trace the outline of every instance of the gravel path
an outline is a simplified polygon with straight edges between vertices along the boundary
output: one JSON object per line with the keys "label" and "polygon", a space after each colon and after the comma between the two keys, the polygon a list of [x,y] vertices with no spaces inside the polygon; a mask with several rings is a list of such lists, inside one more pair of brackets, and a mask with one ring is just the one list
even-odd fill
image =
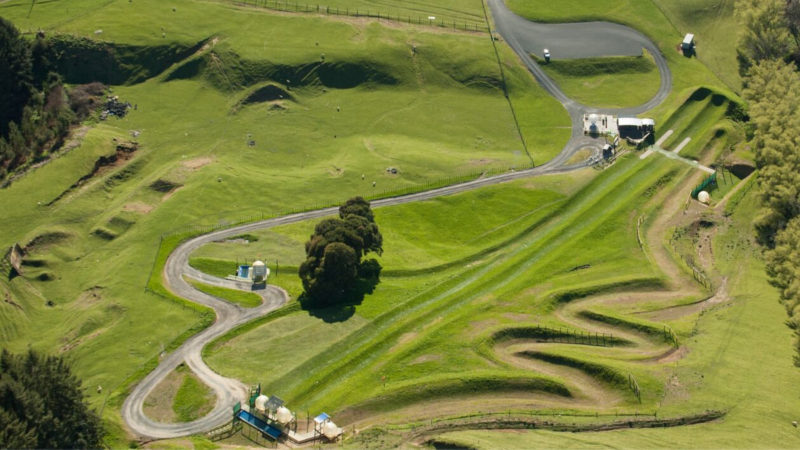
{"label": "gravel path", "polygon": [[[373,208],[426,200],[521,178],[567,172],[589,166],[590,160],[567,166],[567,162],[578,150],[589,147],[598,152],[603,142],[583,135],[583,114],[591,112],[625,115],[639,114],[661,103],[671,90],[671,75],[663,56],[654,44],[637,31],[620,25],[602,22],[574,24],[540,24],[531,22],[513,14],[501,0],[488,0],[498,32],[517,54],[543,88],[565,106],[572,120],[572,137],[559,154],[545,165],[418,193],[373,201]],[[156,368],[134,387],[122,406],[122,416],[132,432],[144,439],[172,438],[205,432],[230,421],[232,404],[247,398],[247,387],[237,380],[221,376],[207,366],[201,358],[201,349],[214,339],[240,325],[262,316],[286,303],[289,297],[282,289],[272,286],[258,292],[265,300],[258,308],[243,308],[195,289],[183,279],[183,274],[213,285],[238,289],[248,289],[247,284],[225,280],[199,272],[188,265],[189,255],[202,245],[248,232],[335,214],[338,208],[326,208],[319,210],[294,214],[217,231],[194,238],[180,245],[168,258],[163,274],[166,287],[176,295],[214,309],[218,318],[213,325],[189,339],[177,349],[164,357]],[[545,47],[559,57],[566,58],[618,55],[639,55],[643,47],[653,55],[661,75],[661,83],[658,93],[648,102],[638,107],[621,109],[597,109],[582,105],[568,98],[528,54],[538,54]],[[207,415],[193,422],[169,424],[155,422],[143,413],[143,403],[151,391],[183,361],[198,377],[215,391],[217,398],[215,408]]]}

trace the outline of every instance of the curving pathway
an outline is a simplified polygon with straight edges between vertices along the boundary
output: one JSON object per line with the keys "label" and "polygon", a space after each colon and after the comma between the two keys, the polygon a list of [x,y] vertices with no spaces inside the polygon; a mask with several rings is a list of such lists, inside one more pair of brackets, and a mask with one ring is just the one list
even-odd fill
{"label": "curving pathway", "polygon": [[[672,78],[665,59],[657,47],[642,34],[628,27],[605,22],[595,22],[575,24],[542,24],[531,22],[512,13],[501,0],[487,0],[499,33],[520,58],[542,87],[565,106],[572,120],[572,136],[562,151],[552,160],[541,166],[408,195],[372,201],[373,208],[426,200],[521,178],[572,171],[592,165],[590,160],[570,165],[566,163],[578,150],[589,147],[598,150],[602,142],[583,135],[583,114],[593,112],[624,115],[639,114],[661,103],[670,92]],[[248,232],[336,214],[337,207],[294,214],[217,231],[194,238],[178,246],[166,261],[163,276],[166,287],[176,295],[211,308],[216,312],[217,319],[213,325],[187,340],[183,345],[164,357],[156,368],[134,387],[122,405],[122,416],[130,429],[141,438],[150,439],[172,438],[205,432],[230,421],[232,404],[247,397],[247,387],[238,380],[224,377],[211,370],[202,360],[201,351],[205,345],[234,328],[273,311],[288,301],[288,295],[282,289],[272,286],[258,292],[264,300],[260,307],[244,308],[197,290],[184,280],[183,275],[211,284],[236,289],[250,290],[248,285],[207,275],[192,268],[188,265],[189,256],[194,250],[208,243]],[[648,102],[637,107],[620,109],[599,109],[582,105],[568,98],[528,54],[537,53],[546,47],[560,57],[583,57],[640,54],[643,47],[653,55],[661,76],[661,84],[657,94]],[[165,377],[183,362],[205,383],[213,389],[217,397],[215,408],[204,417],[192,422],[167,424],[154,421],[144,414],[143,405],[146,398]]]}

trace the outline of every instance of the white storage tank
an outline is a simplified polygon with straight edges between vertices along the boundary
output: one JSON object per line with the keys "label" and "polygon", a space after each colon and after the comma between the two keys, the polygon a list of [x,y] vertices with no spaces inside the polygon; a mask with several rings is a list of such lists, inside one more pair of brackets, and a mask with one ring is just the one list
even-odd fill
{"label": "white storage tank", "polygon": [[268,272],[266,265],[263,261],[257,260],[252,265],[252,276],[251,278],[255,281],[262,281],[266,280]]}

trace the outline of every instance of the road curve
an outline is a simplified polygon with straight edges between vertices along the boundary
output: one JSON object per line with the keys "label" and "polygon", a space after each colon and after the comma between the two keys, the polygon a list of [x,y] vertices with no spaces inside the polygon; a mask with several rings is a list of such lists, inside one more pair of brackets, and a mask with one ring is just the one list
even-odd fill
{"label": "road curve", "polygon": [[[572,136],[561,152],[552,160],[541,166],[407,195],[373,201],[372,207],[390,206],[431,199],[518,179],[541,175],[567,172],[589,166],[589,160],[576,164],[566,164],[580,148],[598,149],[601,141],[583,136],[583,114],[593,112],[626,115],[635,115],[656,106],[668,96],[671,86],[671,74],[663,56],[656,46],[639,32],[620,25],[603,22],[580,24],[537,24],[517,16],[506,7],[502,0],[488,0],[498,32],[521,59],[541,86],[564,105],[572,119]],[[331,215],[337,213],[337,208],[332,207],[260,221],[209,233],[180,244],[167,259],[163,273],[165,286],[176,295],[213,309],[217,317],[214,324],[186,341],[177,349],[162,358],[158,366],[133,388],[122,405],[122,416],[133,433],[144,439],[164,439],[202,433],[225,423],[231,419],[231,405],[247,397],[247,387],[239,381],[219,375],[205,364],[201,355],[202,348],[214,339],[240,325],[262,316],[286,303],[289,296],[281,289],[272,285],[258,292],[264,300],[260,307],[244,308],[197,290],[184,280],[184,276],[200,280],[206,283],[236,289],[249,289],[248,285],[207,275],[188,266],[189,255],[202,245],[244,233]],[[661,75],[660,91],[649,101],[640,107],[603,110],[582,105],[568,98],[529,55],[547,47],[558,55],[573,57],[604,56],[622,54],[639,54],[644,47],[653,55]],[[146,398],[161,381],[183,362],[205,383],[213,389],[217,397],[216,405],[210,413],[196,421],[181,423],[162,423],[154,421],[144,414],[143,405]]]}

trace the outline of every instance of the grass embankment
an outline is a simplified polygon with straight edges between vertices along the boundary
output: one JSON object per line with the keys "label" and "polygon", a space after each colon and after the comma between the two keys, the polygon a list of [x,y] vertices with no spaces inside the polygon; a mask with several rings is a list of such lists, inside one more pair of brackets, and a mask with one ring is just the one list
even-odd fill
{"label": "grass embankment", "polygon": [[190,279],[186,279],[192,286],[201,291],[208,294],[248,308],[259,306],[262,302],[262,298],[258,295],[254,293],[210,285]]}
{"label": "grass embankment", "polygon": [[623,433],[583,433],[579,435],[545,431],[510,433],[479,431],[458,432],[445,435],[447,442],[478,448],[528,448],[532,446],[555,447],[567,446],[577,448],[603,446],[626,447],[716,447],[739,448],[793,448],[800,445],[800,438],[791,423],[795,419],[794,400],[800,393],[796,380],[798,370],[792,366],[791,331],[783,325],[786,315],[778,300],[778,294],[764,277],[758,249],[753,242],[752,220],[757,212],[757,196],[751,191],[732,212],[732,222],[724,224],[713,244],[719,270],[727,277],[731,304],[707,312],[699,318],[695,332],[687,344],[692,350],[669,371],[669,387],[662,402],[664,415],[677,414],[690,409],[728,409],[725,420],[690,427],[644,430],[629,430]]}
{"label": "grass embankment", "polygon": [[545,72],[555,81],[568,97],[588,106],[615,108],[641,105],[649,100],[659,91],[660,75],[651,55],[645,51],[642,56],[626,56],[599,58],[571,59],[553,59],[549,64],[537,59]]}

